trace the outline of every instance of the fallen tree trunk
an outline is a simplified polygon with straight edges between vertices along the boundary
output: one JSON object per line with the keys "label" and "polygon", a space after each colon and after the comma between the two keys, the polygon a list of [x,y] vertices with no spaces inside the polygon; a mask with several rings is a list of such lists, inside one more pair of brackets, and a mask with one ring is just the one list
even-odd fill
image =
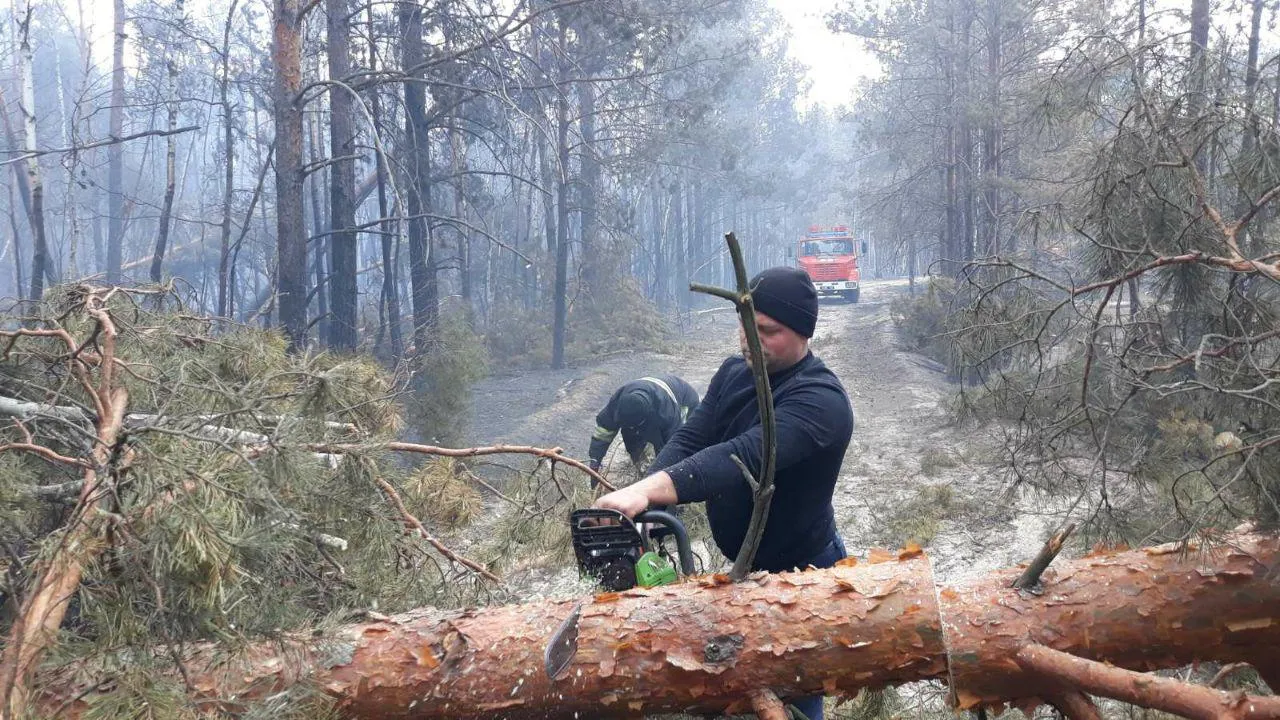
{"label": "fallen tree trunk", "polygon": [[[705,577],[674,586],[599,595],[581,609],[576,655],[563,679],[549,682],[542,669],[544,645],[575,602],[559,601],[451,612],[419,611],[345,627],[329,640],[302,639],[259,645],[233,662],[207,647],[186,662],[186,679],[196,702],[234,712],[238,702],[267,696],[303,680],[331,695],[347,716],[373,718],[555,718],[629,716],[666,711],[748,711],[769,691],[781,698],[815,692],[850,695],[858,690],[933,678],[948,680],[960,708],[1075,696],[1059,680],[1019,665],[1017,652],[1034,644],[1140,671],[1199,662],[1245,660],[1270,669],[1280,664],[1280,539],[1240,534],[1212,549],[1160,547],[1064,561],[1043,575],[1043,595],[1030,595],[1009,587],[1018,569],[999,571],[955,587],[935,588],[928,559],[917,553],[884,562],[781,575],[758,574],[733,585],[723,576]],[[82,668],[45,676],[42,703],[70,715],[84,711],[98,677]]]}

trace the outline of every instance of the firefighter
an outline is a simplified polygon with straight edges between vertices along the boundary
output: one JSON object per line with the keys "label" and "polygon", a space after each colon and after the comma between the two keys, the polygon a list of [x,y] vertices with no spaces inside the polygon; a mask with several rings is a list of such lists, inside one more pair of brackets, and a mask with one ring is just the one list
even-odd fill
{"label": "firefighter", "polygon": [[638,470],[643,471],[648,460],[658,453],[699,403],[699,394],[686,382],[673,374],[641,378],[625,383],[615,391],[608,402],[595,418],[597,426],[591,440],[589,451],[589,464],[592,469],[599,470],[606,453],[619,431],[626,451]]}

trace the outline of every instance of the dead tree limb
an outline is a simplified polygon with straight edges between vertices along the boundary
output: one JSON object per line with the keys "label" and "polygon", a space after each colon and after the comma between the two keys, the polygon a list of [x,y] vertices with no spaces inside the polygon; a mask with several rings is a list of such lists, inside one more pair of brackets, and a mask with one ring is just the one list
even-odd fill
{"label": "dead tree limb", "polygon": [[101,147],[113,145],[147,137],[164,137],[199,130],[201,126],[189,126],[170,130],[151,130],[120,137],[112,137],[102,140],[75,146],[42,150],[30,149],[24,149],[0,151],[9,154],[21,153],[17,156],[0,162],[0,166],[23,162],[29,159],[50,154],[64,154],[84,151]]}
{"label": "dead tree limb", "polygon": [[734,303],[747,344],[755,385],[762,432],[762,457],[759,480],[755,478],[739,458],[732,456],[753,492],[754,502],[746,533],[729,575],[735,582],[740,581],[749,573],[763,535],[771,505],[776,459],[776,430],[772,393],[756,324],[754,305],[741,249],[734,233],[730,232],[725,237],[735,273],[736,292],[697,283],[690,284],[690,290],[720,297]]}
{"label": "dead tree limb", "polygon": [[71,406],[61,406],[45,403],[30,402],[10,397],[0,396],[0,414],[12,417],[20,421],[26,421],[36,419],[52,419],[76,424],[91,425],[91,419],[79,408]]}
{"label": "dead tree limb", "polygon": [[482,565],[459,555],[446,546],[427,531],[425,527],[418,518],[409,512],[398,493],[391,484],[384,479],[375,475],[374,480],[400,514],[408,529],[416,533],[446,558],[465,567],[492,582],[499,583],[500,579]]}
{"label": "dead tree limb", "polygon": [[[577,599],[457,611],[421,610],[342,628],[326,639],[303,634],[251,646],[237,660],[215,645],[194,650],[186,663],[194,701],[207,708],[233,708],[305,681],[327,693],[346,717],[428,719],[630,717],[662,712],[750,712],[751,693],[764,687],[782,697],[818,694],[854,696],[859,690],[933,678],[951,681],[954,700],[962,708],[1037,703],[1063,692],[1062,680],[1025,669],[1014,659],[1026,645],[1048,644],[1082,657],[1140,670],[1176,667],[1202,660],[1280,663],[1280,623],[1270,621],[1280,604],[1280,538],[1245,534],[1218,548],[1183,554],[1176,545],[1059,562],[1044,575],[1045,596],[1027,596],[1008,586],[1019,569],[997,571],[953,587],[936,588],[928,560],[922,554],[876,564],[846,562],[832,569],[772,575],[760,573],[734,584],[725,576],[700,577],[682,584],[598,595],[582,605],[575,658],[565,679],[551,682],[540,670],[546,641]],[[83,665],[43,677],[41,705],[52,709],[68,702],[65,718],[84,713],[103,674]]]}
{"label": "dead tree limb", "polygon": [[[341,454],[383,449],[398,452],[405,452],[450,457],[472,457],[497,454],[528,454],[547,459],[554,463],[562,463],[581,471],[593,478],[601,485],[611,491],[617,489],[600,474],[584,463],[568,456],[564,455],[561,448],[542,448],[530,446],[500,445],[468,448],[450,448],[397,441],[383,443],[379,445],[363,445],[351,443],[317,443],[307,445],[308,449],[318,453]],[[269,448],[257,448],[264,451]]]}
{"label": "dead tree limb", "polygon": [[1247,696],[1242,692],[1226,692],[1158,676],[1136,672],[1086,659],[1038,645],[1030,645],[1019,651],[1015,659],[1020,666],[1039,675],[1056,680],[1084,691],[1152,709],[1160,710],[1196,720],[1259,720],[1280,718],[1280,697]]}
{"label": "dead tree limb", "polygon": [[[260,454],[271,448],[271,438],[261,433],[211,423],[220,420],[223,416],[206,415],[191,417],[171,418],[149,413],[130,413],[124,419],[130,432],[156,432],[179,435],[195,440],[224,444],[249,445],[251,454]],[[311,448],[320,455],[337,455],[381,447],[393,451],[452,457],[470,457],[495,454],[529,454],[567,465],[583,472],[610,491],[618,489],[585,463],[563,454],[562,448],[541,448],[530,446],[503,445],[469,448],[450,448],[402,442],[391,442],[379,446],[344,443],[332,445],[314,444]],[[23,420],[45,418],[89,425],[94,420],[77,407],[29,402],[0,395],[0,414]],[[325,421],[326,429],[351,433],[357,432],[357,428],[349,423]],[[64,331],[23,331],[16,334],[62,338],[67,337]],[[255,421],[279,423],[286,419],[277,415],[254,415]],[[55,457],[46,449],[37,451],[53,460],[66,462],[67,458]],[[204,423],[196,427],[189,424],[193,419]],[[0,339],[8,334],[0,333]]]}

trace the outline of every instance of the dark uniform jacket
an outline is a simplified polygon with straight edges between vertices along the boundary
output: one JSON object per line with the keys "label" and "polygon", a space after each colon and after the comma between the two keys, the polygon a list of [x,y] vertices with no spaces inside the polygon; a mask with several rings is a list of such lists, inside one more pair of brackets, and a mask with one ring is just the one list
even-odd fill
{"label": "dark uniform jacket", "polygon": [[[770,376],[776,422],[776,455],[775,490],[762,541],[754,561],[755,569],[779,571],[805,567],[837,538],[832,501],[833,492],[854,425],[852,408],[840,381],[812,352],[794,366]],[[759,477],[762,454],[762,431],[752,370],[742,357],[731,357],[717,370],[701,403],[658,455],[650,470],[666,470],[672,477],[680,504],[705,501],[714,540],[726,557],[735,558],[744,539],[753,505],[753,494],[731,454],[742,460],[755,477]]]}
{"label": "dark uniform jacket", "polygon": [[[597,427],[590,443],[589,456],[592,460],[601,461],[620,430],[626,451],[636,463],[642,462],[644,449],[649,444],[653,445],[655,453],[660,451],[675,432],[699,403],[698,393],[686,382],[673,374],[642,378],[626,383],[616,390],[605,407],[596,416]],[[636,390],[643,392],[650,398],[651,415],[639,428],[624,428],[617,416],[618,401],[623,395]]]}

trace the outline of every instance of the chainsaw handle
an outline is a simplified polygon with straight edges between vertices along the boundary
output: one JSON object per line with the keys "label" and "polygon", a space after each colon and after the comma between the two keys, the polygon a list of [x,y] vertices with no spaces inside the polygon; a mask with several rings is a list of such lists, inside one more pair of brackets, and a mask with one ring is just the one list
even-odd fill
{"label": "chainsaw handle", "polygon": [[691,547],[686,528],[680,519],[673,514],[664,510],[646,510],[636,515],[632,520],[636,523],[653,523],[665,526],[676,537],[678,555],[681,568],[681,575],[690,576],[694,570],[694,566]]}

